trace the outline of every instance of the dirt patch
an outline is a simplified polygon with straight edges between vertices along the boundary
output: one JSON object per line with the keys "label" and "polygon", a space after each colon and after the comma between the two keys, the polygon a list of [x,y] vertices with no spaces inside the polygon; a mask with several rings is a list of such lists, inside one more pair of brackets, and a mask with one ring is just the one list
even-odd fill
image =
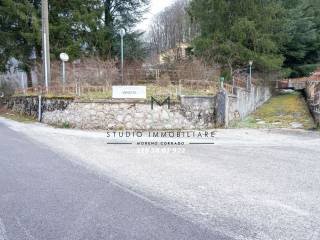
{"label": "dirt patch", "polygon": [[0,115],[3,114],[7,113],[8,112],[10,111],[4,106],[6,105],[0,104]]}
{"label": "dirt patch", "polygon": [[7,108],[6,107],[5,105],[1,105],[0,103],[0,117],[4,117],[13,120],[26,123],[30,122],[34,122],[37,120],[31,117],[21,115],[14,112]]}

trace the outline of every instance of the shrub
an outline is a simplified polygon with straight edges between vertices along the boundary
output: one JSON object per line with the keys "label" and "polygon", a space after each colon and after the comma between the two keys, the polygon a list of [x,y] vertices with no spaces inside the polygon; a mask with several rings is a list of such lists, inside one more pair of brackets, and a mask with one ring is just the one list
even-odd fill
{"label": "shrub", "polygon": [[14,87],[12,83],[8,81],[1,81],[0,84],[0,97],[9,97],[13,95],[14,93]]}

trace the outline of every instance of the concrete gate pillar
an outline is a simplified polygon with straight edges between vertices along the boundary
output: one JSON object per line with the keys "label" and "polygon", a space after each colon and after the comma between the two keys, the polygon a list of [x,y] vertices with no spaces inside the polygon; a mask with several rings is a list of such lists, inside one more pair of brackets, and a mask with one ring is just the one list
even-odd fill
{"label": "concrete gate pillar", "polygon": [[229,102],[228,93],[225,89],[221,89],[218,93],[216,97],[216,102],[215,111],[216,115],[215,122],[216,127],[228,127],[229,121],[228,114],[229,116]]}

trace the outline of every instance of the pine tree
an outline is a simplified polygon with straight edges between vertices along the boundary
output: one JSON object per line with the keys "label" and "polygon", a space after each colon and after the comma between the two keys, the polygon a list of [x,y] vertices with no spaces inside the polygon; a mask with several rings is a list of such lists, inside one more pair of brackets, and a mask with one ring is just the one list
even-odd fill
{"label": "pine tree", "polygon": [[307,75],[315,68],[314,63],[320,62],[320,25],[319,16],[320,11],[319,9],[320,5],[318,1],[313,0],[307,1],[296,0],[297,3],[292,5],[288,4],[288,20],[286,25],[287,27],[289,39],[284,46],[283,53],[286,59],[283,67],[291,69],[289,73],[291,77],[297,77]]}
{"label": "pine tree", "polygon": [[132,51],[127,52],[131,58],[139,53],[134,50],[140,49],[141,45],[137,48],[133,46],[136,46],[140,42],[139,38],[140,34],[131,31],[138,22],[142,20],[143,15],[148,8],[150,0],[103,0],[104,4],[104,41],[99,48],[100,53],[106,56],[115,55],[119,55],[118,39],[118,35],[121,28],[123,28],[129,33],[125,38],[126,44],[134,44],[130,47]]}
{"label": "pine tree", "polygon": [[[56,0],[49,0],[49,7],[50,42],[51,58],[57,58],[61,52],[66,52],[70,55],[72,59],[87,56],[97,56],[105,58],[113,57],[119,53],[118,42],[118,32],[120,28],[125,28],[128,33],[125,39],[127,51],[126,56],[130,57],[143,56],[141,49],[140,34],[133,32],[132,30],[136,23],[142,19],[142,15],[145,11],[148,5],[149,0],[70,0],[66,1]],[[1,57],[0,58],[0,70],[4,71],[8,69],[8,61],[13,58],[19,61],[21,69],[27,71],[30,86],[31,80],[30,72],[34,63],[30,58],[31,55],[35,55],[41,60],[41,0],[0,0],[0,29],[1,33],[0,46]]]}
{"label": "pine tree", "polygon": [[0,3],[0,31],[1,35],[0,42],[0,71],[6,71],[10,66],[10,60],[14,58],[19,61],[19,68],[25,71],[28,77],[28,86],[32,86],[31,77],[31,72],[34,62],[31,56],[40,51],[41,38],[39,30],[40,28],[40,23],[37,6],[38,1],[18,0],[20,1],[7,0],[2,0]]}
{"label": "pine tree", "polygon": [[70,55],[72,59],[81,57],[83,56],[95,54],[95,49],[96,45],[103,41],[99,36],[99,31],[103,31],[103,27],[101,21],[102,16],[101,1],[97,0],[70,0],[66,1],[52,0],[50,2],[49,8],[50,40],[52,56],[57,58],[61,52],[66,52]]}
{"label": "pine tree", "polygon": [[256,68],[261,71],[270,71],[280,69],[283,61],[279,47],[282,43],[284,37],[282,33],[283,29],[282,21],[284,17],[284,10],[277,1],[239,0],[240,1],[224,0],[192,0],[189,8],[189,12],[192,19],[200,25],[201,31],[201,35],[194,41],[195,49],[195,53],[205,58],[209,61],[217,62],[224,66],[229,68],[231,72],[236,67],[247,66],[249,59],[254,60]]}

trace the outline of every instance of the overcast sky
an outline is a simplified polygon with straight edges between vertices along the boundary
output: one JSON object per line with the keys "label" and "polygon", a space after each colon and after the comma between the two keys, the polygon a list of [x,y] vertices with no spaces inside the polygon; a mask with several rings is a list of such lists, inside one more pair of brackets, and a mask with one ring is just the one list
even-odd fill
{"label": "overcast sky", "polygon": [[172,4],[176,0],[151,0],[150,9],[148,13],[146,13],[144,17],[146,18],[144,21],[137,26],[137,29],[143,30],[147,30],[151,22],[153,16],[160,12],[162,10],[166,7]]}

